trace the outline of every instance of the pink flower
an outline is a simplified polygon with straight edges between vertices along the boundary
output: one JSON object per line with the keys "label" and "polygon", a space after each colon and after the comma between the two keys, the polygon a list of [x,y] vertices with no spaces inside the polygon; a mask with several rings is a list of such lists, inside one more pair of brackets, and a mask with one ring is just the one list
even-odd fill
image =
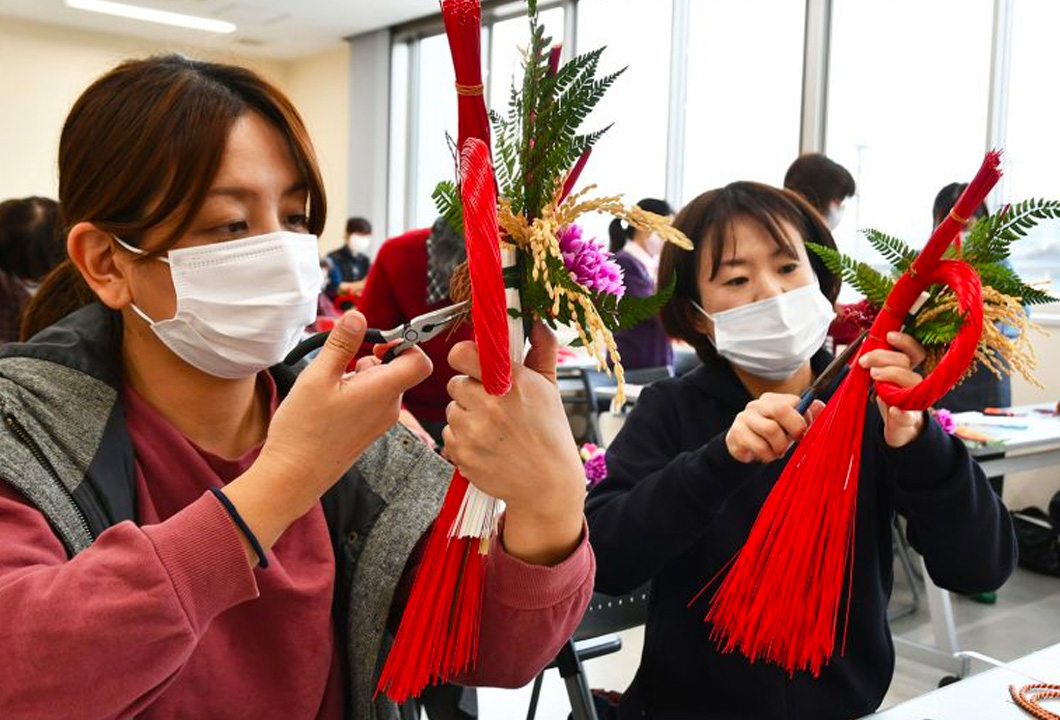
{"label": "pink flower", "polygon": [[599,451],[585,462],[584,467],[588,487],[593,487],[601,481],[607,476],[606,458],[604,451]]}
{"label": "pink flower", "polygon": [[935,418],[945,433],[952,435],[956,432],[957,424],[951,412],[945,409],[937,409],[933,411]]}
{"label": "pink flower", "polygon": [[621,269],[615,262],[611,253],[604,249],[593,239],[583,239],[581,227],[574,223],[561,229],[558,234],[559,245],[565,266],[574,281],[595,292],[610,294],[620,299],[625,291]]}
{"label": "pink flower", "polygon": [[586,477],[587,487],[591,488],[605,478],[607,474],[606,461],[605,459],[606,451],[592,443],[586,443],[581,446],[579,453],[583,463]]}

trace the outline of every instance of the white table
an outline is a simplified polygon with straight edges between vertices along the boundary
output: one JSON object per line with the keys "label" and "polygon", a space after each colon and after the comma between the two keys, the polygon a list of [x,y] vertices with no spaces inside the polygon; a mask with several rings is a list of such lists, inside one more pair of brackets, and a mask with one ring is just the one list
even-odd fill
{"label": "white table", "polygon": [[[1011,408],[1012,416],[986,416],[980,413],[962,413],[954,415],[959,424],[968,426],[991,437],[995,442],[985,446],[969,448],[973,456],[986,456],[979,462],[988,478],[1060,464],[1060,416],[1037,411],[1055,409],[1055,405],[1039,404]],[[963,678],[969,674],[971,660],[962,653],[957,637],[950,593],[938,587],[931,579],[921,557],[921,568],[934,640],[930,645],[899,637],[894,638],[896,653],[905,658],[934,667],[954,677]],[[626,386],[627,403],[635,404],[643,386]],[[613,398],[617,387],[596,388],[597,395]],[[618,428],[608,428],[607,435],[614,437]],[[625,418],[618,417],[615,424],[620,424]]]}
{"label": "white table", "polygon": [[[985,446],[969,448],[973,456],[988,456],[979,461],[986,476],[993,477],[1060,464],[1060,416],[1037,411],[1055,409],[1055,405],[1041,404],[1011,407],[1012,416],[989,416],[976,412],[954,414],[956,422],[992,438],[995,442]],[[957,638],[950,593],[938,587],[931,579],[921,557],[921,566],[934,641],[932,646],[899,637],[894,638],[896,653],[902,657],[938,668],[956,677],[964,677],[968,674],[970,661],[962,652]]]}
{"label": "white table", "polygon": [[[1060,643],[1044,649],[999,667],[994,668],[930,692],[881,712],[868,716],[863,720],[966,720],[982,718],[992,720],[1028,720],[1028,716],[1011,700],[1009,685],[1020,686],[1039,682],[1060,683]],[[1054,703],[1044,705],[1048,709],[1056,711]]]}

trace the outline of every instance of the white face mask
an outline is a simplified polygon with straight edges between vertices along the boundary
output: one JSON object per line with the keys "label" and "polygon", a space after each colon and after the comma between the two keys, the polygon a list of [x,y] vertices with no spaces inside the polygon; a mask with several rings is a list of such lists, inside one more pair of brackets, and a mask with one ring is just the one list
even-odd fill
{"label": "white face mask", "polygon": [[841,222],[844,214],[844,205],[829,205],[826,221],[830,230],[835,230]]}
{"label": "white face mask", "polygon": [[[176,314],[170,319],[154,321],[133,303],[132,309],[149,324],[156,335],[172,352],[189,364],[210,375],[231,379],[248,377],[276,364],[297,344],[307,326],[315,320],[320,281],[320,271],[316,235],[281,231],[263,235],[207,245],[170,250],[162,261],[170,265],[177,303]],[[136,254],[146,254],[116,238],[119,244]]]}
{"label": "white face mask", "polygon": [[747,372],[762,378],[777,381],[790,377],[821,348],[834,314],[833,307],[823,295],[815,278],[811,284],[779,295],[775,297],[713,314],[709,313],[697,303],[693,303],[697,310],[714,323],[714,344],[718,354]]}
{"label": "white face mask", "polygon": [[354,234],[349,237],[348,243],[351,251],[355,254],[366,254],[371,244],[371,235],[360,235]]}

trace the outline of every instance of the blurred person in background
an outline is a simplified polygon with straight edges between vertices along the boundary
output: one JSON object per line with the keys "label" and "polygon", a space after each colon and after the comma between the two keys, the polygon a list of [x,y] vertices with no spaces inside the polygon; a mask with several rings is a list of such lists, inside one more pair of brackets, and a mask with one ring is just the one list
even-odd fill
{"label": "blurred person in background", "polygon": [[[623,272],[623,280],[627,293],[635,297],[649,297],[657,291],[658,261],[664,242],[655,234],[647,230],[636,228],[616,218],[609,225],[610,249]],[[615,331],[614,336],[624,367],[629,370],[657,367],[672,367],[674,362],[672,346],[657,315],[635,326]],[[673,216],[673,208],[663,199],[645,198],[636,204],[643,210],[667,217]]]}
{"label": "blurred person in background", "polygon": [[17,340],[23,312],[43,278],[65,258],[65,244],[59,236],[59,210],[57,201],[42,197],[29,197],[22,199],[13,199],[0,203],[0,344]]}

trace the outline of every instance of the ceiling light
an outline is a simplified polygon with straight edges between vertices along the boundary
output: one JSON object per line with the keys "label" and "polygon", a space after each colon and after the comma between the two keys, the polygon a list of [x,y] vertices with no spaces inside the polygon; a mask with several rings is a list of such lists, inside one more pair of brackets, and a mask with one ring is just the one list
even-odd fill
{"label": "ceiling light", "polygon": [[89,11],[149,22],[198,30],[223,34],[232,33],[237,29],[235,25],[228,22],[160,10],[104,0],[65,0],[65,5],[74,9]]}

